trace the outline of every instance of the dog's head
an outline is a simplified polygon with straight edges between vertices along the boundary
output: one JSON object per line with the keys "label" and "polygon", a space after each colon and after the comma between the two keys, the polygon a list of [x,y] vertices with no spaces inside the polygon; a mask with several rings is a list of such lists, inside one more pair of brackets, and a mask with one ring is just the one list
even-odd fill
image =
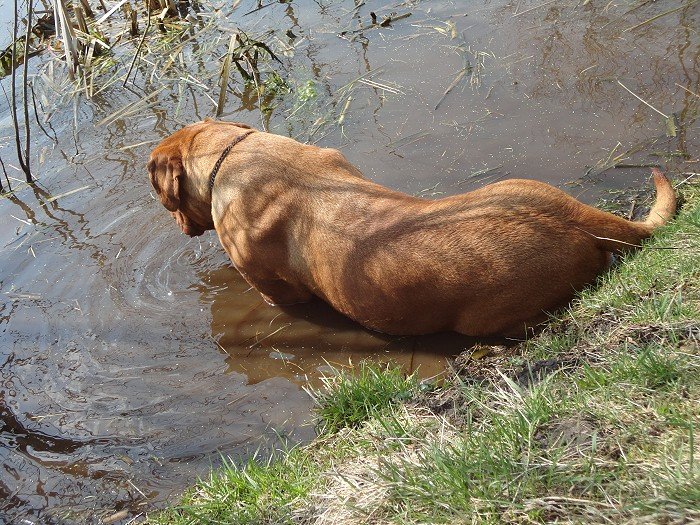
{"label": "dog's head", "polygon": [[[152,151],[147,167],[151,183],[161,202],[174,218],[184,233],[190,236],[197,236],[214,227],[211,211],[211,198],[208,182],[209,173],[192,167],[199,164],[190,161],[207,155],[198,150],[202,148],[195,144],[195,139],[201,132],[213,131],[222,125],[229,126],[234,123],[226,123],[206,120],[181,129],[165,139]],[[250,128],[246,125],[235,123],[237,127]],[[211,142],[207,140],[204,144]],[[188,172],[186,166],[190,167]]]}

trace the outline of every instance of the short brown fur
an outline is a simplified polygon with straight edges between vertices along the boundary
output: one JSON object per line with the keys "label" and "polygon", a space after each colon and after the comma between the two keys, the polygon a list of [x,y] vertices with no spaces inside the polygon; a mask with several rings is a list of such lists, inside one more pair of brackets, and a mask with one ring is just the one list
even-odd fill
{"label": "short brown fur", "polygon": [[315,295],[366,327],[391,334],[421,334],[451,330],[472,336],[517,335],[546,319],[547,313],[563,306],[610,265],[610,254],[635,247],[676,212],[675,193],[660,170],[653,170],[658,199],[645,222],[631,222],[583,204],[550,185],[530,180],[505,180],[465,194],[432,201],[393,191],[368,180],[337,151],[302,144],[289,138],[257,131],[237,144],[223,162],[210,194],[208,176],[224,148],[250,126],[209,120],[188,126],[162,141],[152,152],[148,167],[152,185],[185,234],[194,236],[214,227],[223,246],[239,272],[271,305],[305,302]]}

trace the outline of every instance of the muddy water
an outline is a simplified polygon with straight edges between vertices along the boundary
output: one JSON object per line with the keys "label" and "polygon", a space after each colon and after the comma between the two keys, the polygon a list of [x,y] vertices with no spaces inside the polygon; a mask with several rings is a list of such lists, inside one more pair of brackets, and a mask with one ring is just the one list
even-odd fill
{"label": "muddy water", "polygon": [[[48,80],[64,91],[67,84],[59,64],[42,55],[31,66],[43,79],[36,88],[46,135],[34,124],[33,165],[40,184],[32,189],[14,181],[15,194],[0,201],[0,523],[87,523],[125,508],[130,519],[175,495],[227,455],[240,461],[259,448],[266,454],[281,443],[311,439],[310,401],[302,386],[317,379],[330,364],[345,365],[367,358],[395,361],[428,377],[443,370],[445,357],[468,347],[471,342],[450,334],[419,338],[391,338],[367,332],[319,302],[284,310],[265,305],[230,266],[212,232],[196,239],[185,238],[151,194],[143,166],[152,144],[184,124],[213,114],[214,78],[231,29],[239,27],[254,36],[267,38],[283,64],[274,66],[292,89],[268,115],[259,113],[257,97],[237,87],[230,93],[224,116],[321,145],[337,147],[369,177],[391,187],[430,198],[467,191],[494,180],[516,176],[548,181],[592,203],[611,190],[624,189],[628,196],[647,186],[648,168],[608,169],[614,160],[634,165],[660,163],[679,173],[695,169],[698,152],[697,115],[699,101],[697,8],[687,7],[639,27],[633,27],[674,6],[630,5],[564,2],[347,1],[274,3],[249,15],[256,2],[245,0],[235,10],[203,11],[172,71],[162,74],[143,63],[137,66],[130,91],[113,86],[90,99],[57,95]],[[18,178],[7,108],[0,113],[0,152],[9,176]],[[665,119],[626,91],[622,84],[678,123],[676,137],[667,137]],[[369,27],[371,10],[381,19],[411,13],[387,27]],[[150,102],[120,117],[114,113],[146,95]]]}

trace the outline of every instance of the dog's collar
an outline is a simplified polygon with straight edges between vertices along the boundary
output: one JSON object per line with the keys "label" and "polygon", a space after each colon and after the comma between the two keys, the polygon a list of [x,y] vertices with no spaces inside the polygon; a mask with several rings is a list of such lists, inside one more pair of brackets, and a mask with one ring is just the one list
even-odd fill
{"label": "dog's collar", "polygon": [[222,152],[220,156],[215,164],[213,169],[209,177],[209,186],[210,194],[213,189],[215,180],[222,163],[230,152],[232,148],[244,139],[253,133],[254,133],[254,130],[250,130],[240,135],[229,144]]}

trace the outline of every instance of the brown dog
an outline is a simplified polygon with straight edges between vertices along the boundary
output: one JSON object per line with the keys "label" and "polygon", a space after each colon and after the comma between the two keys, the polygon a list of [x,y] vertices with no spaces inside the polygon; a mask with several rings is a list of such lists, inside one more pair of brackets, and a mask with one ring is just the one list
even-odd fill
{"label": "brown dog", "polygon": [[581,203],[551,185],[529,180],[506,180],[469,193],[436,200],[426,200],[393,191],[367,180],[338,151],[305,145],[286,137],[255,131],[243,124],[206,121],[185,127],[161,142],[152,152],[148,167],[151,182],[161,201],[187,235],[194,236],[214,227],[224,248],[241,274],[271,305],[308,301],[314,294],[368,328],[392,334],[421,334],[451,330],[470,335],[523,335],[526,328],[545,320],[547,313],[567,304],[576,292],[592,282],[610,265],[611,253],[635,247],[675,213],[675,194],[664,174],[654,169],[657,201],[645,222],[631,222]]}

